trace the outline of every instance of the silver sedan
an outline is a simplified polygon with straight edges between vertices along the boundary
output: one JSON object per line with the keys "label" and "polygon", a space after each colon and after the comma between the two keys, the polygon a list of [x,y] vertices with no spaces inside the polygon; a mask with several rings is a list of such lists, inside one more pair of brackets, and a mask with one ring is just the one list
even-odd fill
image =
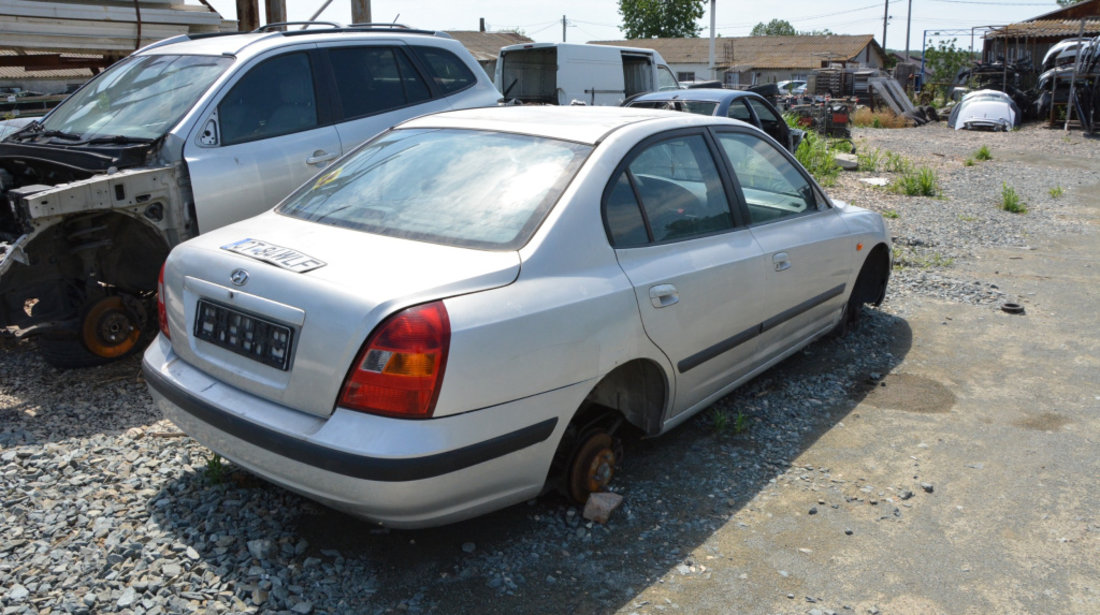
{"label": "silver sedan", "polygon": [[760,130],[735,120],[645,109],[568,107],[506,107],[452,112],[413,119],[365,143],[266,213],[198,237],[173,250],[161,274],[161,333],[144,356],[144,371],[153,395],[166,416],[204,445],[266,479],[338,509],[391,526],[416,527],[448,523],[520,502],[555,487],[579,502],[607,487],[621,460],[619,438],[625,430],[658,436],[828,331],[853,324],[864,304],[882,301],[890,271],[890,242],[879,214],[831,200],[792,157]]}

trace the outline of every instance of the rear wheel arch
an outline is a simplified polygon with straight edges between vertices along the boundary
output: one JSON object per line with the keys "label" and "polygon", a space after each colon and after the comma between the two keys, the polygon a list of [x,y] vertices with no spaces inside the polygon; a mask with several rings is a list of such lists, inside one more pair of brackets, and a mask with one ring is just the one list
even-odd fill
{"label": "rear wheel arch", "polygon": [[649,435],[655,435],[659,433],[669,393],[668,380],[662,368],[655,362],[645,359],[635,359],[617,367],[603,377],[587,396],[586,403],[593,404],[619,412],[627,422]]}

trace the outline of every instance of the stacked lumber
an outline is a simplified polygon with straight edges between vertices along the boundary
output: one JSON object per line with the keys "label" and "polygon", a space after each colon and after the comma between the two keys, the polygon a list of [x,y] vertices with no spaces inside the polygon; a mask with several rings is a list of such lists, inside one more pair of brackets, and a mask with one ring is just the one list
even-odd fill
{"label": "stacked lumber", "polygon": [[123,55],[143,46],[171,36],[236,29],[236,22],[225,20],[209,7],[183,4],[183,0],[158,0],[82,2],[78,0],[62,1],[0,0],[0,43],[4,48],[28,50],[56,50]]}

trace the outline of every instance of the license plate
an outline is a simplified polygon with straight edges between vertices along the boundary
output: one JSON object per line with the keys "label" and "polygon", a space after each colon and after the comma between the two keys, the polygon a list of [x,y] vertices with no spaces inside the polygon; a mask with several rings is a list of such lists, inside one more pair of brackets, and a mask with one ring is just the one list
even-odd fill
{"label": "license plate", "polygon": [[295,250],[252,238],[247,238],[220,247],[221,249],[239,254],[277,266],[284,269],[300,273],[306,272],[325,266],[325,262]]}
{"label": "license plate", "polygon": [[275,323],[259,317],[201,299],[198,304],[194,330],[194,335],[198,338],[230,351],[284,371],[288,369],[292,343],[292,330],[287,326]]}

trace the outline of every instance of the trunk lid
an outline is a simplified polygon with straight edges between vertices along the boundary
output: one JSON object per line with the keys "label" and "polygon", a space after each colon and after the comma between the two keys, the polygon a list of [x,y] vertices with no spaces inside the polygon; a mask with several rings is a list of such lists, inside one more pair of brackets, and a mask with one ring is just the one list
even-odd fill
{"label": "trunk lid", "polygon": [[[167,305],[175,352],[185,361],[221,381],[264,398],[320,417],[331,414],[346,374],[370,331],[389,315],[409,306],[456,295],[478,292],[510,284],[520,272],[518,252],[474,250],[387,237],[290,218],[270,212],[201,236],[174,250],[165,269]],[[234,324],[268,335],[289,335],[287,355],[265,353],[262,359],[242,353],[239,336],[233,350],[213,338],[200,340],[198,334],[220,336]],[[200,302],[205,302],[202,320],[197,322]]]}

